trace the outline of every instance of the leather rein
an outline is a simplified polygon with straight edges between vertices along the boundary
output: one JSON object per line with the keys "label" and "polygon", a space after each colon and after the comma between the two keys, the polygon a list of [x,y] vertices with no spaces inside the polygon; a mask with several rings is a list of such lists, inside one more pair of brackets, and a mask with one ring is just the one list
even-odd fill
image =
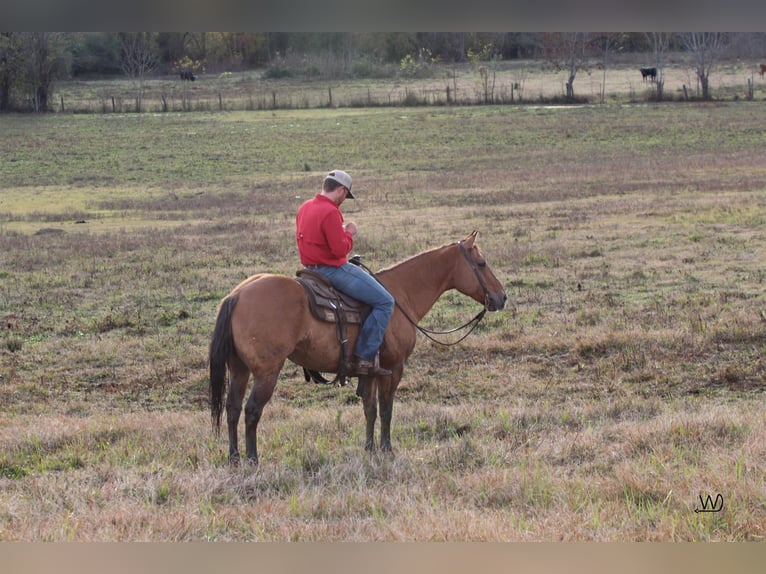
{"label": "leather rein", "polygon": [[[478,267],[465,248],[462,240],[457,243],[463,256],[464,256],[477,279],[484,293],[485,299],[485,304],[483,309],[475,316],[463,325],[444,331],[439,331],[421,327],[395,299],[395,304],[411,324],[427,338],[433,342],[443,346],[453,346],[458,344],[468,337],[476,328],[483,318],[487,311],[487,307],[489,300],[489,291],[479,271]],[[464,335],[457,340],[452,342],[444,342],[435,338],[434,335],[448,335],[462,330],[471,327]],[[356,263],[377,279],[376,275],[368,268],[360,262]]]}

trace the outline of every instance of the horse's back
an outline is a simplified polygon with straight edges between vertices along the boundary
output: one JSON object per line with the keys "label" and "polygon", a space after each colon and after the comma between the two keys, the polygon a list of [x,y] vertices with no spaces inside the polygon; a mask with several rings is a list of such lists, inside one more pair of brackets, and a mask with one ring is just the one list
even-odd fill
{"label": "horse's back", "polygon": [[258,273],[248,277],[242,281],[232,289],[228,296],[231,296],[239,293],[242,289],[255,282],[263,278],[270,276],[272,274],[264,273]]}

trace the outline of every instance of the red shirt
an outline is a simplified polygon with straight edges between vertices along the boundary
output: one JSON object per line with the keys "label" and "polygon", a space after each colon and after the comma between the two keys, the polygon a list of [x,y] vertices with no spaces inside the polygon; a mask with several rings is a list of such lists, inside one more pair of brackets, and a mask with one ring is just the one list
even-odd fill
{"label": "red shirt", "polygon": [[301,263],[305,265],[328,265],[338,267],[347,262],[347,255],[353,248],[353,240],[352,235],[343,229],[343,216],[337,205],[332,200],[318,193],[313,199],[308,200],[302,204],[297,213],[296,220],[296,237]]}

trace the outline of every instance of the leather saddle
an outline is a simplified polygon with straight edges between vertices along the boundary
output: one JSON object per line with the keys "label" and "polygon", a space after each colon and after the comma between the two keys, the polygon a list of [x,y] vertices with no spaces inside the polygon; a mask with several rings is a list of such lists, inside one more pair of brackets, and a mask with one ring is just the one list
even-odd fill
{"label": "leather saddle", "polygon": [[370,306],[335,289],[326,277],[320,273],[307,269],[301,269],[296,272],[296,280],[303,286],[306,291],[311,311],[316,318],[322,321],[336,323],[343,319],[345,323],[362,324],[371,310]]}
{"label": "leather saddle", "polygon": [[[336,377],[333,381],[327,380],[321,373],[303,368],[305,380],[321,384],[327,384],[336,383],[341,386],[345,385],[348,374],[350,355],[347,332],[347,324],[362,324],[372,310],[371,306],[335,289],[326,277],[319,273],[308,269],[301,269],[296,272],[295,280],[304,287],[312,315],[319,320],[335,324],[340,349],[339,368]],[[360,386],[356,393],[361,396]]]}

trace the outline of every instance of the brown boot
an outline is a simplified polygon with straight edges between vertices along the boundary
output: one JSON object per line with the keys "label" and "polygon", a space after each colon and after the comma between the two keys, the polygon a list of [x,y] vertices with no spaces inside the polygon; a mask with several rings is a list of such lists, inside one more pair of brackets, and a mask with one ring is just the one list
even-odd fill
{"label": "brown boot", "polygon": [[360,357],[354,357],[354,362],[352,363],[352,367],[349,373],[350,376],[373,376],[377,375],[382,376],[387,376],[392,374],[393,372],[380,366],[379,361],[379,353],[376,353],[373,361],[367,360]]}

